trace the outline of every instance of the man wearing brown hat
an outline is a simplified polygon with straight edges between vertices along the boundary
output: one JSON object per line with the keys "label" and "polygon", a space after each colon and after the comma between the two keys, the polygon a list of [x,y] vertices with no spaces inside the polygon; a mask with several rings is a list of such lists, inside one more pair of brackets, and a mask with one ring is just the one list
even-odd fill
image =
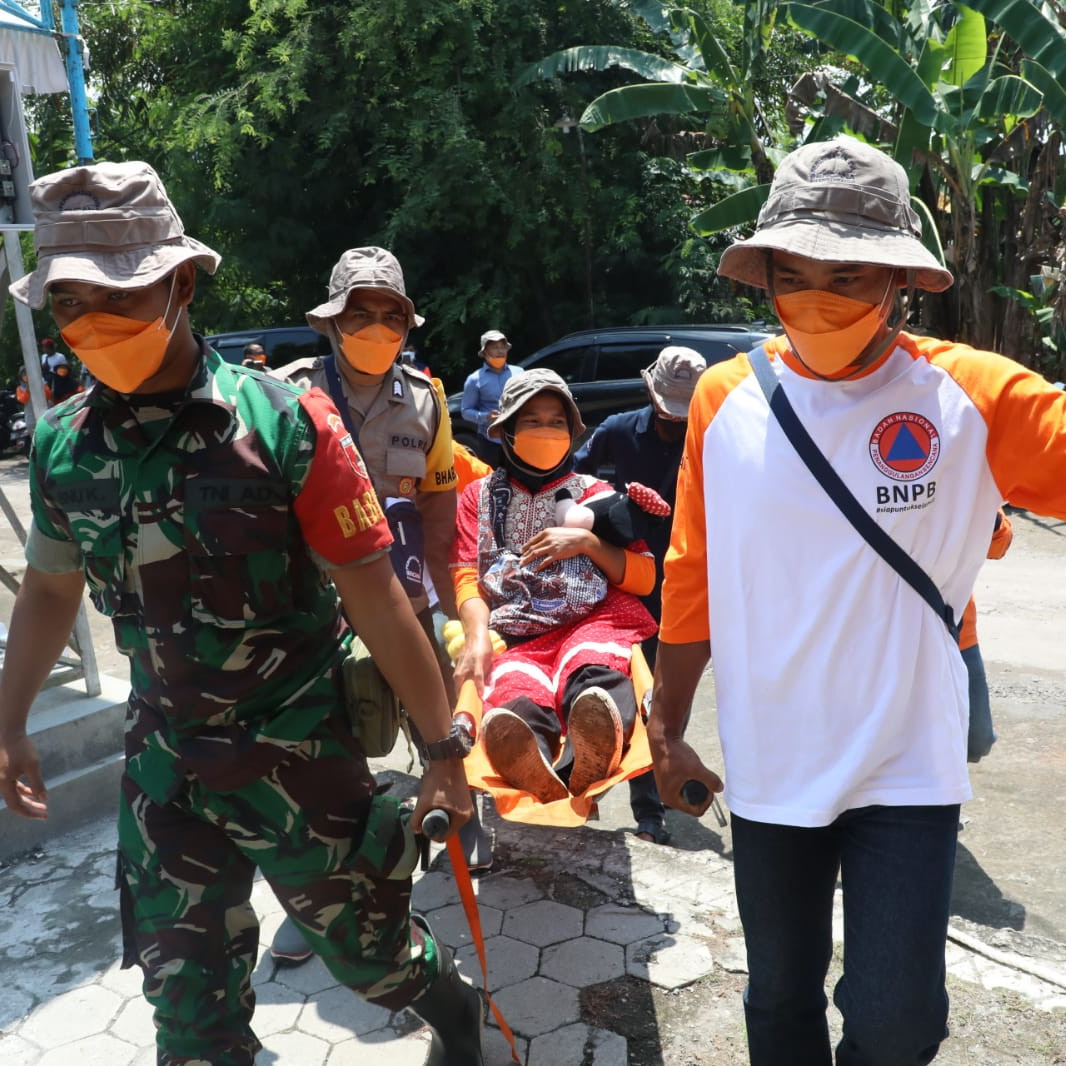
{"label": "man wearing brown hat", "polygon": [[[426,578],[427,573],[444,616],[455,618],[456,610],[449,561],[455,530],[457,478],[454,471],[450,421],[439,383],[398,358],[410,330],[424,324],[406,290],[401,264],[389,250],[372,246],[346,250],[332,269],[327,301],[306,313],[310,326],[330,339],[332,354],[299,359],[273,372],[277,376],[302,388],[318,388],[330,394],[358,446],[394,534],[391,561],[430,640],[435,633]],[[307,960],[311,952],[293,922],[284,922],[270,947],[274,958],[294,965]],[[475,824],[464,832],[464,850],[476,851],[484,832]],[[449,692],[452,686],[450,665],[438,646],[438,666]]]}
{"label": "man wearing brown hat", "polygon": [[336,977],[388,1010],[409,1006],[435,1030],[431,1062],[480,1066],[479,996],[459,979],[446,949],[409,910],[410,873],[396,868],[407,839],[397,805],[382,801],[341,705],[339,675],[352,637],[342,606],[427,739],[441,743],[424,774],[412,825],[433,807],[449,811],[456,828],[470,813],[463,763],[449,745],[450,709],[433,654],[386,557],[391,537],[362,461],[330,400],[226,363],[189,328],[197,265],[213,274],[220,257],[188,235],[151,166],[133,162],[80,167],[43,177],[31,185],[38,267],[10,288],[34,309],[49,304],[64,341],[98,380],[93,390],[49,411],[37,426],[31,460],[32,525],[26,548],[28,567],[13,612],[0,691],[0,796],[20,816],[46,818],[47,794],[27,722],[31,702],[63,647],[87,584],[95,607],[112,618],[117,643],[132,663],[119,820],[119,869],[125,965],[139,964],[154,1013],[160,1066],[209,1061],[214,1066],[250,1066],[260,1045],[251,1027],[259,926],[248,900],[257,866]]}
{"label": "man wearing brown hat", "polygon": [[904,169],[870,145],[842,137],[805,145],[782,160],[752,238],[735,242],[722,256],[719,273],[769,292],[785,333],[703,374],[692,401],[665,584],[650,736],[660,794],[668,805],[700,815],[723,784],[683,739],[685,719],[712,648],[738,904],[747,946],[749,977],[744,1003],[752,1064],[831,1064],[824,983],[832,953],[833,897],[839,878],[843,889],[844,967],[833,998],[844,1019],[838,1066],[914,1066],[931,1062],[948,1031],[944,957],[960,806],[971,795],[966,762],[968,695],[954,628],[985,556],[999,505],[1004,501],[1066,519],[1066,398],[1037,375],[998,355],[904,332],[905,309],[912,290],[941,291],[953,276],[924,248]]}
{"label": "man wearing brown hat", "polygon": [[429,602],[424,576],[429,575],[443,611],[450,618],[456,614],[448,562],[455,530],[456,480],[453,463],[450,420],[438,384],[398,357],[410,330],[425,323],[406,291],[402,268],[393,253],[375,246],[347,250],[332,269],[328,300],[307,313],[308,324],[331,340],[332,355],[299,359],[275,371],[277,376],[303,388],[318,387],[330,394],[356,440],[379,498],[406,522],[401,542],[424,545],[424,553],[398,552],[393,561],[416,610],[427,618]]}
{"label": "man wearing brown hat", "polygon": [[[621,492],[632,481],[654,488],[672,508],[674,504],[677,475],[683,449],[689,404],[699,378],[707,366],[704,357],[690,347],[666,346],[653,364],[642,372],[650,403],[643,408],[610,416],[600,424],[575,457],[575,468],[582,473],[597,474],[605,467],[613,470],[612,483]],[[636,824],[636,835],[647,842],[666,843],[670,837],[665,825],[665,810],[655,785],[654,776],[650,771],[629,780],[630,804]],[[656,583],[649,594],[640,598],[657,623],[661,613],[662,570],[673,521],[669,519],[649,529],[645,537],[656,562]],[[642,650],[650,668],[654,669],[658,645],[657,634],[642,641]]]}
{"label": "man wearing brown hat", "polygon": [[479,458],[496,468],[502,460],[503,454],[499,444],[489,433],[490,427],[498,412],[501,394],[509,381],[523,373],[523,368],[508,363],[511,344],[503,332],[493,329],[482,332],[478,354],[483,365],[467,376],[464,386],[461,411],[464,419],[476,427],[478,434],[477,453]]}

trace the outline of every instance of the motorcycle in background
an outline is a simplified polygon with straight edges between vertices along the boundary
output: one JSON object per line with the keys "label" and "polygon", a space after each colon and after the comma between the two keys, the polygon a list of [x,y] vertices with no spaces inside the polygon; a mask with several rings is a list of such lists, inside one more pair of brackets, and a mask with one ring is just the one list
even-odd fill
{"label": "motorcycle in background", "polygon": [[23,455],[29,452],[30,436],[26,422],[24,406],[16,397],[14,392],[8,389],[0,389],[0,456],[14,450]]}

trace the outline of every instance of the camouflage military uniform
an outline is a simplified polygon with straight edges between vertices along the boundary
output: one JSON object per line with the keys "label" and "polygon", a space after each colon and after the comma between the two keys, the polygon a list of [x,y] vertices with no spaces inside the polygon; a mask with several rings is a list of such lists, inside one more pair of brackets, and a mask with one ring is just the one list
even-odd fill
{"label": "camouflage military uniform", "polygon": [[387,879],[396,836],[376,822],[386,807],[371,803],[374,784],[363,756],[336,716],[340,700],[334,673],[350,639],[325,569],[357,564],[386,552],[391,538],[361,460],[329,399],[229,365],[202,345],[203,361],[189,388],[180,394],[124,398],[99,387],[48,414],[37,434],[31,468],[34,521],[26,551],[30,564],[46,572],[84,571],[94,605],[113,620],[117,645],[130,658],[132,687],[125,730],[127,762],[119,820],[119,864],[126,965],[140,964],[155,1012],[161,1065],[250,1066],[259,1045],[250,1027],[254,998],[249,980],[257,955],[258,925],[248,900],[257,865],[337,979],[391,1010],[415,999],[436,975],[435,947],[409,918],[410,878]]}

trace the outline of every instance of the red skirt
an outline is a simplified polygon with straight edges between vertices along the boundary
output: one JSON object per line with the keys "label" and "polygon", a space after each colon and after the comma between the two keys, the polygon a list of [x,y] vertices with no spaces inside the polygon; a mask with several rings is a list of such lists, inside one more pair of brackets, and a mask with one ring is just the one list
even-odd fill
{"label": "red skirt", "polygon": [[609,667],[629,677],[632,647],[657,632],[656,622],[638,598],[611,586],[605,598],[589,615],[567,626],[559,627],[508,650],[494,660],[490,680],[484,691],[483,706],[486,711],[523,695],[539,706],[553,708],[562,723],[561,695],[570,676],[582,666],[593,664]]}

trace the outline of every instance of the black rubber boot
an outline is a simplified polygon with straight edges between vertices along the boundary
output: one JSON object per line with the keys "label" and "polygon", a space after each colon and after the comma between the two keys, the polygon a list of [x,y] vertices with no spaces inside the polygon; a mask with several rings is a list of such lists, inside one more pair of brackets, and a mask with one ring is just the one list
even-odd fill
{"label": "black rubber boot", "polygon": [[460,978],[450,951],[431,931],[422,915],[412,915],[413,919],[435,943],[438,961],[438,975],[423,995],[407,1007],[432,1029],[432,1043],[425,1066],[483,1066],[481,1039],[483,1004],[480,993]]}

